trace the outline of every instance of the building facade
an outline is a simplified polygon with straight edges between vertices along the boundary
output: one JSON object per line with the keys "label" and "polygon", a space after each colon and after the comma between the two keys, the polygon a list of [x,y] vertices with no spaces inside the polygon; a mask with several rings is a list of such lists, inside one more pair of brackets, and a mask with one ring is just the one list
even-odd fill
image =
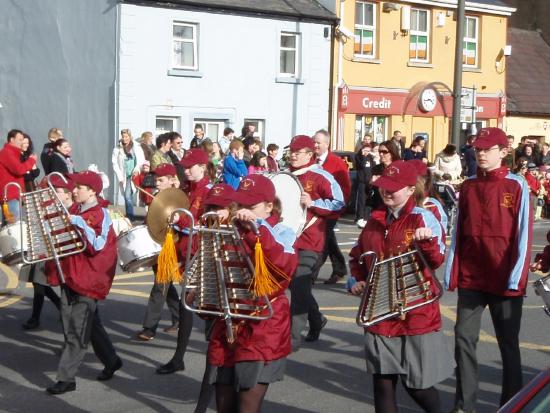
{"label": "building facade", "polygon": [[[393,130],[400,130],[409,144],[416,136],[423,136],[428,142],[428,154],[430,159],[450,141],[453,106],[452,98],[456,28],[456,0],[364,1],[334,1],[334,10],[340,18],[340,25],[335,32],[337,39],[334,50],[335,60],[332,117],[333,146],[340,149],[352,150],[365,133],[371,133],[378,142],[391,138]],[[463,88],[475,88],[477,96],[475,118],[477,127],[488,126],[501,126],[506,112],[505,73],[507,19],[514,10],[497,0],[467,1],[465,27],[463,63]],[[472,108],[464,111],[464,119],[471,120]],[[468,126],[464,123],[464,135]]]}
{"label": "building facade", "polygon": [[129,128],[136,132],[150,130],[157,134],[167,130],[180,131],[188,145],[193,135],[194,126],[200,124],[204,127],[205,135],[213,140],[221,136],[225,127],[232,127],[238,136],[244,123],[253,123],[264,144],[275,143],[282,147],[288,144],[292,136],[301,133],[311,133],[318,129],[328,127],[330,77],[331,31],[335,16],[315,2],[310,2],[313,12],[309,17],[298,14],[283,16],[271,12],[268,1],[264,3],[261,15],[245,11],[224,9],[221,1],[210,2],[210,9],[192,8],[189,1],[154,2],[169,3],[171,7],[147,7],[143,1],[121,3],[120,18],[119,85],[117,105],[119,128]]}

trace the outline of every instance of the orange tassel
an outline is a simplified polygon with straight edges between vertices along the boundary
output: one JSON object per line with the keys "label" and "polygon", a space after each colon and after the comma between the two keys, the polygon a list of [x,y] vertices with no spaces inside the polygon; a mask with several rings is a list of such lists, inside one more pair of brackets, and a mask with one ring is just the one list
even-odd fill
{"label": "orange tassel", "polygon": [[158,259],[158,267],[156,277],[156,282],[165,284],[171,282],[180,283],[182,280],[182,274],[180,273],[177,256],[176,248],[174,238],[173,229],[169,228]]}
{"label": "orange tassel", "polygon": [[[271,273],[265,261],[270,262],[264,257],[264,253],[258,236],[255,246],[255,273],[251,288],[255,296],[260,297],[258,296],[270,295],[282,287],[277,281],[277,280]],[[282,272],[277,269],[276,273],[280,274]]]}
{"label": "orange tassel", "polygon": [[9,210],[9,208],[7,202],[4,202],[2,205],[2,209],[3,215],[7,223],[13,223],[14,219],[14,217]]}

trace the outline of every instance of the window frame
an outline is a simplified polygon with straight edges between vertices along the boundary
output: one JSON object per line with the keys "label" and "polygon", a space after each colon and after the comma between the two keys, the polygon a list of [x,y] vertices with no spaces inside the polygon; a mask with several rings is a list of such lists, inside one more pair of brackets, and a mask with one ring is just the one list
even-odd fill
{"label": "window frame", "polygon": [[[199,67],[198,44],[199,23],[188,22],[175,20],[172,23],[172,69],[184,70],[197,71]],[[176,64],[175,42],[186,43],[191,43],[193,46],[193,66],[188,66],[180,65]],[[173,32],[175,26],[189,27],[192,29],[193,37],[192,39],[185,39],[176,37]]]}
{"label": "window frame", "polygon": [[[281,31],[278,36],[279,46],[278,73],[279,77],[299,79],[301,75],[301,33],[288,31]],[[281,71],[281,62],[282,52],[295,51],[295,62],[294,73],[286,73]],[[280,44],[283,36],[295,36],[295,48],[288,47],[284,47]]]}
{"label": "window frame", "polygon": [[[180,131],[181,117],[176,116],[156,115],[155,116],[155,128],[154,128],[156,136],[157,136],[163,133],[175,131]],[[159,120],[172,121],[173,128],[171,130],[159,129],[157,127],[157,121]]]}
{"label": "window frame", "polygon": [[[225,127],[229,124],[227,119],[215,118],[193,118],[193,130],[195,126],[200,124],[203,128],[204,134],[204,138],[208,138],[213,142],[217,142],[219,138],[223,135],[223,131]],[[211,125],[216,125],[218,129],[218,136],[209,136],[209,130]]]}
{"label": "window frame", "polygon": [[[431,14],[429,9],[411,8],[410,17],[409,45],[409,62],[414,63],[431,63],[431,58],[430,54],[431,52],[430,44],[431,38]],[[415,52],[417,57],[411,57],[411,52],[412,36],[426,36],[426,58],[424,59],[418,58],[418,41],[415,43],[416,47]],[[422,13],[426,13],[426,30],[425,32],[413,29],[413,16],[415,11]],[[419,27],[417,24],[415,26]]]}
{"label": "window frame", "polygon": [[[465,28],[467,28],[467,22],[469,18],[475,21],[475,38],[467,37],[466,29],[465,34],[463,40],[463,66],[470,68],[479,68],[479,48],[480,44],[479,39],[479,32],[480,34],[479,28],[480,20],[479,16],[466,15],[465,18]],[[466,55],[467,47],[466,47],[468,43],[475,43],[475,63],[472,65],[467,63],[467,57]]]}
{"label": "window frame", "polygon": [[[357,14],[355,15],[354,22],[354,57],[372,59],[376,58],[378,50],[377,49],[377,7],[376,3],[365,1],[356,1],[356,5],[362,5],[362,10],[363,14],[362,17],[364,17],[364,11],[365,6],[371,6],[373,10],[372,9],[373,19],[373,25],[359,24],[357,22]],[[358,43],[361,52],[363,48],[360,40],[357,44],[357,38],[356,31],[359,30],[372,31],[372,50],[371,54],[357,53],[355,49]],[[363,36],[360,37],[362,40]]]}

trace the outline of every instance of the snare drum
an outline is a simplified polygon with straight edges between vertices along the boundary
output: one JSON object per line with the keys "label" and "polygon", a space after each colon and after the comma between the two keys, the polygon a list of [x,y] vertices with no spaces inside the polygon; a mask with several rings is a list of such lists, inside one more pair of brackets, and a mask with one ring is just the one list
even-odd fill
{"label": "snare drum", "polygon": [[25,236],[21,240],[22,236],[21,230],[23,230],[23,235],[25,235],[27,230],[27,226],[25,222],[18,221],[12,224],[4,226],[0,231],[0,251],[2,258],[1,257],[2,262],[9,266],[13,266],[23,262],[22,253],[27,251],[27,237]]}
{"label": "snare drum", "polygon": [[128,230],[122,233],[117,239],[117,248],[120,265],[125,272],[137,272],[145,270],[155,264],[162,247],[151,238],[145,225],[141,225]]}
{"label": "snare drum", "polygon": [[540,296],[543,300],[544,304],[543,308],[550,317],[550,275],[541,278],[534,282],[533,284],[536,294]]}
{"label": "snare drum", "polygon": [[278,173],[269,173],[264,175],[271,180],[274,185],[277,196],[281,202],[282,206],[282,224],[292,229],[298,235],[303,228],[305,224],[307,216],[307,209],[301,205],[300,198],[303,191],[300,181],[293,174],[286,172],[280,172]]}

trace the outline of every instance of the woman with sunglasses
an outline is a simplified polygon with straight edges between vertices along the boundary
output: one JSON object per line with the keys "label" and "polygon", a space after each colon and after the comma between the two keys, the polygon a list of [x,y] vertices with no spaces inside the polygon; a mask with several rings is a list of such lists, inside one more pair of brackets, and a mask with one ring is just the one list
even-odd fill
{"label": "woman with sunglasses", "polygon": [[[372,168],[372,175],[370,183],[371,185],[382,175],[385,168],[392,164],[391,163],[401,159],[396,144],[392,141],[383,141],[378,147],[378,151],[380,162]],[[378,191],[372,191],[370,195],[369,203],[373,210],[382,208],[384,204]]]}

